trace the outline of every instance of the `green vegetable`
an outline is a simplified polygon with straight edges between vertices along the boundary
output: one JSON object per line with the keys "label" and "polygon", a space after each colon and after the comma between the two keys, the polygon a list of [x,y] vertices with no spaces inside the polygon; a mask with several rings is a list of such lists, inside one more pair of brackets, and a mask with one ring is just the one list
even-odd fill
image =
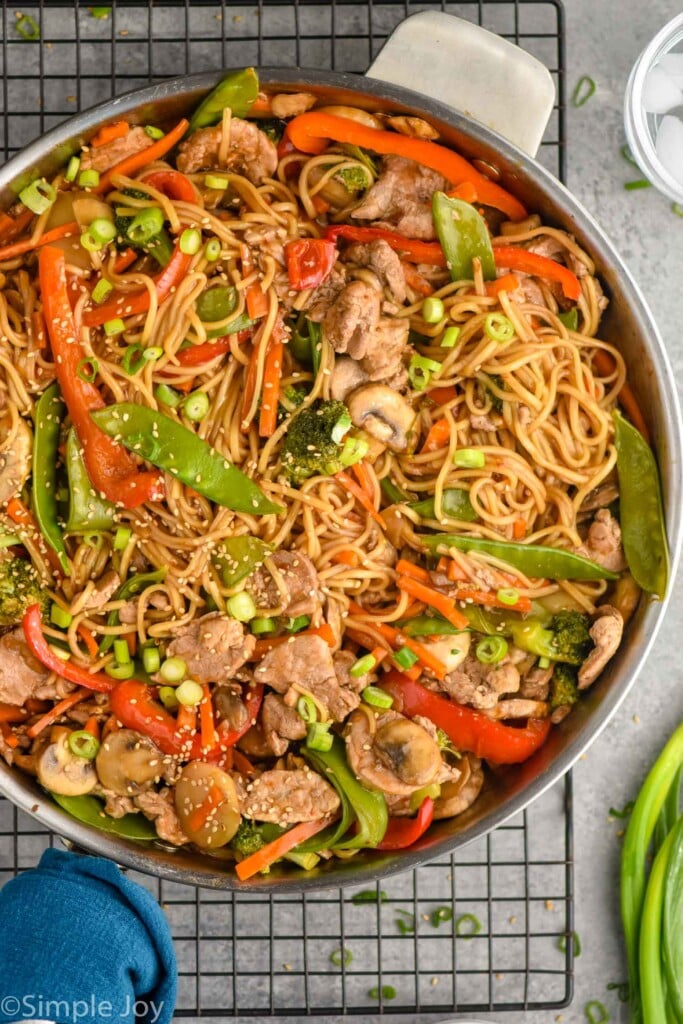
{"label": "green vegetable", "polygon": [[461,468],[483,468],[486,463],[486,457],[483,451],[473,448],[463,448],[455,450],[452,460],[455,466]]}
{"label": "green vegetable", "polygon": [[306,742],[307,749],[320,753],[327,753],[332,749],[334,738],[329,729],[329,723],[311,722],[308,727]]}
{"label": "green vegetable", "polygon": [[628,982],[612,982],[607,984],[606,988],[609,992],[614,990],[617,992],[617,996],[620,1002],[624,1003],[629,1001],[629,986]]}
{"label": "green vegetable", "polygon": [[429,296],[423,302],[421,311],[423,320],[427,323],[434,324],[439,323],[443,318],[445,314],[445,309],[443,301],[439,297]]}
{"label": "green vegetable", "polygon": [[69,490],[69,513],[65,529],[66,534],[80,534],[91,531],[107,531],[113,527],[115,519],[115,506],[102,496],[93,488],[88,476],[79,441],[73,426],[68,432],[66,446],[66,466]]}
{"label": "green vegetable", "polygon": [[574,107],[582,107],[592,96],[596,90],[596,83],[590,76],[584,75],[578,81],[572,93],[571,100]]}
{"label": "green vegetable", "polygon": [[395,924],[401,934],[414,934],[415,930],[415,914],[396,907],[395,914],[401,915],[395,919]]}
{"label": "green vegetable", "polygon": [[400,504],[408,501],[408,496],[403,493],[400,488],[393,483],[389,477],[385,477],[380,482],[381,489],[383,493],[392,504]]}
{"label": "green vegetable", "polygon": [[[163,212],[159,207],[147,206],[134,215],[124,215],[115,212],[114,223],[116,231],[117,247],[125,249],[129,247],[150,254],[160,266],[165,267],[173,254],[173,243],[164,226]],[[121,194],[127,197],[150,202],[149,193],[133,188],[124,188]]]}
{"label": "green vegetable", "polygon": [[176,699],[182,706],[191,708],[197,707],[203,698],[203,690],[200,684],[190,679],[185,679],[175,690]]}
{"label": "green vegetable", "polygon": [[490,339],[499,343],[504,343],[511,340],[515,334],[515,330],[514,326],[508,317],[500,313],[493,312],[486,315],[484,324],[485,332]]}
{"label": "green vegetable", "polygon": [[460,335],[461,329],[455,326],[450,326],[445,329],[439,347],[449,349],[454,348]]}
{"label": "green vegetable", "polygon": [[479,919],[473,914],[468,913],[460,916],[455,923],[455,929],[456,935],[465,939],[470,939],[479,933],[482,929],[482,925]]}
{"label": "green vegetable", "polygon": [[339,967],[343,965],[347,966],[353,961],[353,955],[350,950],[342,948],[330,954],[330,962],[334,965]]}
{"label": "green vegetable", "polygon": [[29,15],[23,15],[16,21],[16,30],[23,39],[27,41],[36,41],[40,39],[40,27],[34,18]]}
{"label": "green vegetable", "polygon": [[202,239],[201,232],[195,228],[190,228],[183,231],[180,236],[179,243],[179,247],[182,252],[187,255],[195,255],[201,246]]}
{"label": "green vegetable", "polygon": [[159,648],[153,644],[145,645],[142,649],[142,658],[144,670],[150,675],[159,671],[161,661]]}
{"label": "green vegetable", "polygon": [[578,313],[578,307],[574,307],[567,311],[558,314],[558,318],[569,331],[577,331],[579,318]]}
{"label": "green vegetable", "polygon": [[62,569],[67,576],[72,573],[64,542],[63,532],[58,520],[56,492],[57,488],[57,466],[61,424],[66,412],[66,407],[61,397],[59,386],[56,381],[42,393],[36,407],[34,436],[32,452],[32,499],[33,511],[44,540],[57,555]]}
{"label": "green vegetable", "polygon": [[238,294],[235,288],[222,284],[210,286],[203,291],[196,300],[195,307],[198,316],[206,328],[206,334],[208,339],[230,335],[250,327],[253,323],[244,312],[225,326],[209,327],[210,324],[223,321],[230,317],[238,305]]}
{"label": "green vegetable", "polygon": [[486,390],[490,399],[492,409],[499,413],[502,413],[504,400],[492,389],[494,387],[501,391],[505,391],[505,385],[501,376],[492,374],[488,378],[488,384]]}
{"label": "green vegetable", "polygon": [[188,133],[192,133],[199,129],[213,125],[221,119],[225,108],[229,108],[234,116],[244,118],[249,112],[259,93],[259,81],[257,73],[252,66],[232,73],[222,80],[199,105],[190,119]]}
{"label": "green vegetable", "polygon": [[633,191],[651,187],[651,182],[645,179],[639,179],[624,183],[624,190],[629,191]]}
{"label": "green vegetable", "polygon": [[[149,586],[164,581],[166,573],[166,567],[147,573],[140,573],[130,576],[118,589],[112,596],[112,601],[127,601],[141,593]],[[112,648],[115,636],[112,634],[104,636],[99,647],[99,653],[104,654]],[[113,610],[108,613],[107,626],[116,626],[120,624],[119,610]]]}
{"label": "green vegetable", "polygon": [[461,536],[451,534],[424,535],[421,539],[430,552],[436,554],[439,547],[454,547],[463,552],[478,551],[495,556],[530,577],[564,580],[594,580],[599,579],[616,580],[618,575],[587,559],[568,551],[544,546]]}
{"label": "green vegetable", "polygon": [[322,328],[320,324],[303,317],[299,317],[291,335],[288,347],[291,355],[302,365],[311,367],[315,378],[318,374],[321,358],[322,348]]}
{"label": "green vegetable", "polygon": [[408,647],[402,647],[393,654],[393,660],[403,669],[408,670],[414,666],[420,658]]}
{"label": "green vegetable", "polygon": [[423,391],[429,386],[433,374],[438,373],[441,369],[441,365],[438,361],[416,354],[411,357],[408,369],[409,380],[414,390],[419,391]]}
{"label": "green vegetable", "polygon": [[163,211],[158,207],[152,206],[144,208],[129,221],[125,229],[127,240],[134,246],[140,246],[148,243],[162,232],[164,221]]}
{"label": "green vegetable", "polygon": [[256,606],[253,599],[249,593],[242,591],[230,597],[226,603],[226,609],[229,615],[241,622],[247,623],[256,617]]}
{"label": "green vegetable", "polygon": [[349,193],[356,194],[369,188],[372,184],[374,179],[372,173],[364,166],[357,166],[342,168],[335,173],[334,178],[342,183]]}
{"label": "green vegetable", "polygon": [[369,170],[373,178],[378,177],[379,172],[379,168],[373,156],[366,150],[354,144],[345,143],[340,147],[352,157],[360,162]]}
{"label": "green vegetable", "polygon": [[285,628],[288,633],[297,633],[307,628],[310,624],[310,617],[306,615],[302,615],[294,617],[290,617],[285,624]]}
{"label": "green vegetable", "polygon": [[626,805],[621,809],[616,809],[610,806],[609,815],[618,819],[625,819],[629,817],[632,812],[635,805],[635,801],[628,801]]}
{"label": "green vegetable", "polygon": [[34,181],[19,193],[19,200],[34,214],[39,215],[47,211],[54,203],[56,199],[56,191],[52,185],[43,178]]}
{"label": "green vegetable", "polygon": [[367,903],[380,903],[388,901],[388,894],[383,890],[363,890],[353,895],[351,899],[354,905],[361,905]]}
{"label": "green vegetable", "polygon": [[63,609],[57,604],[53,602],[50,609],[50,621],[60,628],[68,628],[73,620],[73,616],[67,611]]}
{"label": "green vegetable", "polygon": [[[466,522],[472,522],[477,519],[477,515],[471,503],[468,491],[464,488],[454,487],[443,490],[441,510],[442,516]],[[423,519],[435,519],[435,497],[430,497],[423,500],[409,503],[409,507]]]}
{"label": "green vegetable", "polygon": [[476,657],[479,662],[483,664],[497,664],[506,656],[508,649],[507,641],[503,637],[497,636],[490,636],[481,640],[477,645],[475,651]]}
{"label": "green vegetable", "polygon": [[94,760],[99,752],[100,746],[100,742],[96,737],[86,730],[77,730],[69,733],[68,740],[68,744],[70,751],[76,756],[88,760]]}
{"label": "green vegetable", "polygon": [[598,1000],[592,1000],[586,1004],[584,1010],[588,1024],[606,1024],[610,1021],[610,1016],[603,1003]]}
{"label": "green vegetable", "polygon": [[384,690],[380,687],[370,685],[364,688],[361,695],[364,702],[374,707],[383,708],[390,708],[393,704],[393,698]]}
{"label": "green vegetable", "polygon": [[335,438],[339,422],[347,422],[349,412],[343,402],[338,401],[317,399],[313,404],[305,408],[291,420],[282,449],[282,464],[285,472],[291,484],[298,485],[312,475],[332,475],[343,469],[341,458],[343,447]]}
{"label": "green vegetable", "polygon": [[589,633],[590,619],[586,614],[573,610],[565,610],[557,613],[552,617],[549,628],[554,635],[552,643],[553,648],[556,653],[553,659],[553,655],[546,655],[553,660],[564,661],[577,666],[583,662],[594,645]]}
{"label": "green vegetable", "polygon": [[125,330],[125,322],[120,318],[115,318],[105,322],[103,328],[106,336],[111,337],[123,333]]}
{"label": "green vegetable", "polygon": [[281,507],[270,501],[255,483],[194,432],[162,413],[134,403],[119,403],[91,413],[92,420],[109,436],[125,445],[129,450],[176,477],[211,501],[233,510],[258,515],[274,514],[282,511]]}
{"label": "green vegetable", "polygon": [[[577,932],[573,931],[570,933],[572,940],[572,952],[574,957],[577,957],[581,955],[582,949],[580,938]],[[559,949],[562,953],[566,953],[567,947],[567,937],[563,934],[559,939],[557,944]]]}
{"label": "green vegetable", "polygon": [[371,988],[368,993],[369,997],[378,1000],[381,998],[383,1000],[391,1000],[395,998],[397,994],[395,988],[389,985],[383,985],[380,990],[378,987]]}
{"label": "green vegetable", "polygon": [[444,251],[452,281],[471,280],[474,274],[473,261],[477,257],[480,261],[484,280],[493,280],[496,276],[495,260],[486,223],[474,207],[470,204],[458,199],[448,197],[442,192],[436,192],[433,197],[432,206],[434,224],[439,241]]}
{"label": "green vegetable", "polygon": [[440,923],[445,923],[451,921],[453,917],[453,909],[447,906],[442,906],[437,908],[431,913],[430,920],[433,927],[439,927]]}
{"label": "green vegetable", "polygon": [[78,180],[79,186],[85,189],[97,187],[100,180],[99,172],[93,169],[87,169],[80,172]]}
{"label": "green vegetable", "polygon": [[559,663],[555,665],[551,682],[550,700],[551,710],[567,706],[572,706],[579,700],[579,694],[577,682],[577,673],[574,667],[565,663]]}
{"label": "green vegetable", "polygon": [[[681,938],[681,923],[683,919],[683,816],[680,816],[669,835],[671,841],[663,886],[662,902],[663,907],[662,954],[666,986],[668,997],[678,1019],[683,1020],[683,942]],[[670,788],[678,803],[679,789],[675,784]],[[664,850],[664,844],[660,852],[660,857]],[[641,939],[641,951],[644,945]]]}
{"label": "green vegetable", "polygon": [[210,410],[210,401],[208,395],[204,392],[200,391],[196,391],[187,396],[181,404],[183,414],[192,422],[201,422]]}
{"label": "green vegetable", "polygon": [[125,838],[138,841],[155,841],[158,837],[155,826],[140,814],[127,814],[120,818],[112,818],[104,812],[102,802],[92,795],[70,796],[63,796],[51,792],[52,799],[63,809],[78,821],[105,832],[112,833]]}
{"label": "green vegetable", "polygon": [[269,118],[267,119],[259,119],[258,125],[259,129],[273,142],[277,145],[280,141],[286,128],[287,123],[285,120],[277,118]]}
{"label": "green vegetable", "polygon": [[220,573],[224,586],[231,588],[255,570],[272,551],[272,546],[251,535],[241,535],[230,537],[223,541],[212,558]]}
{"label": "green vegetable", "polygon": [[[397,623],[403,633],[409,637],[455,635],[468,631],[460,629],[439,615],[421,615]],[[496,630],[495,625],[491,624],[492,635]]]}
{"label": "green vegetable", "polygon": [[0,627],[13,625],[21,621],[28,606],[39,602],[45,611],[49,611],[50,601],[49,596],[43,591],[38,574],[30,561],[13,555],[5,550],[0,550]]}
{"label": "green vegetable", "polygon": [[648,593],[663,599],[666,592],[669,572],[669,557],[658,470],[653,451],[638,430],[616,410],[613,414],[619,483],[622,541],[629,568],[637,584]]}

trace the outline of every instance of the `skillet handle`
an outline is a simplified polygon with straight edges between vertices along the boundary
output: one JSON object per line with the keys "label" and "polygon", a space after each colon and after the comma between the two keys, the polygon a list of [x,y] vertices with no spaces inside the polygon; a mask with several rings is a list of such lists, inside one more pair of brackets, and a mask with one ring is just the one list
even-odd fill
{"label": "skillet handle", "polygon": [[467,21],[439,11],[424,11],[408,17],[394,31],[367,72],[369,77],[409,88],[446,103],[493,129],[530,155],[535,156],[555,103],[555,87],[551,74],[543,64],[524,50],[493,33]]}

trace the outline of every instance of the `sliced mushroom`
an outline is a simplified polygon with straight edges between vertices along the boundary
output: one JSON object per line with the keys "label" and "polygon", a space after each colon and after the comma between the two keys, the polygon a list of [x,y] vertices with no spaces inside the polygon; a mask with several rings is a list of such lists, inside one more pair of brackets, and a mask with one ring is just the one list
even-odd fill
{"label": "sliced mushroom", "polygon": [[[29,475],[31,467],[32,433],[25,420],[18,418],[15,433],[7,443],[7,447],[0,448],[0,503],[6,502],[21,490]],[[7,436],[10,426],[7,417],[3,417],[0,421],[0,435]]]}
{"label": "sliced mushroom", "polygon": [[399,797],[409,796],[416,790],[436,781],[443,764],[438,744],[422,726],[405,718],[396,712],[388,711],[378,717],[374,731],[367,712],[359,711],[350,716],[346,739],[349,764],[360,781],[371,789]]}
{"label": "sliced mushroom", "polygon": [[75,755],[71,752],[68,742],[70,730],[61,727],[52,731],[51,741],[42,753],[37,763],[37,773],[39,781],[46,790],[64,796],[75,796],[84,795],[92,791],[98,780],[93,761]]}
{"label": "sliced mushroom", "polygon": [[347,356],[336,357],[330,380],[330,396],[333,400],[344,401],[349,394],[368,381],[368,377],[358,361]]}
{"label": "sliced mushroom", "polygon": [[122,729],[109,734],[104,741],[96,759],[97,774],[103,786],[121,796],[135,796],[150,789],[154,783],[160,779],[163,771],[163,756],[156,746],[146,737],[132,729]]}
{"label": "sliced mushroom", "polygon": [[[216,766],[205,762],[193,761],[184,768],[175,787],[175,800],[176,810],[184,833],[199,847],[209,849],[225,846],[235,834],[241,821],[237,792],[231,776]],[[200,814],[198,821],[196,812],[206,806],[207,814]],[[222,793],[223,800],[218,799]]]}
{"label": "sliced mushroom", "polygon": [[387,385],[375,384],[362,387],[351,394],[347,402],[352,421],[356,427],[362,428],[393,451],[404,452],[408,449],[410,432],[415,420],[415,412],[402,396]]}
{"label": "sliced mushroom", "polygon": [[457,780],[442,783],[439,797],[435,800],[434,809],[434,820],[453,817],[462,813],[473,804],[482,788],[484,780],[484,776],[480,760],[472,755],[464,755],[458,763],[461,774]]}

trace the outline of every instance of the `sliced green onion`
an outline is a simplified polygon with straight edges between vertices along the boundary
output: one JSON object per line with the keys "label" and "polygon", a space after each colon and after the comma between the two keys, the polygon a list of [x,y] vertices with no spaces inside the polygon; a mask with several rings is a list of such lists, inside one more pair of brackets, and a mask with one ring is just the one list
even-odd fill
{"label": "sliced green onion", "polygon": [[159,671],[160,665],[160,653],[158,647],[151,645],[143,647],[142,652],[142,660],[145,671],[149,674]]}
{"label": "sliced green onion", "polygon": [[421,391],[425,390],[429,384],[433,373],[441,371],[441,364],[435,360],[419,355],[413,355],[408,369],[409,379],[414,390]]}
{"label": "sliced green onion", "polygon": [[372,706],[380,708],[389,708],[393,706],[393,698],[386,691],[379,687],[371,685],[363,689],[361,696],[364,702]]}
{"label": "sliced green onion", "polygon": [[116,638],[113,644],[114,657],[117,664],[122,665],[128,665],[131,661],[130,651],[126,640],[122,638]]}
{"label": "sliced green onion", "polygon": [[310,617],[306,615],[301,615],[293,618],[290,618],[285,628],[290,633],[297,633],[306,628],[310,625]]}
{"label": "sliced green onion", "polygon": [[164,137],[164,132],[160,129],[154,126],[150,125],[145,125],[144,130],[148,137],[154,140],[158,140]]}
{"label": "sliced green onion", "polygon": [[[385,985],[381,989],[381,998],[384,1000],[392,1000],[396,998],[396,990],[393,986]],[[380,999],[380,990],[378,987],[374,987],[368,992],[369,997],[378,1000]]]}
{"label": "sliced green onion", "polygon": [[104,331],[107,336],[113,336],[122,333],[125,329],[125,324],[121,318],[117,318],[104,322]]}
{"label": "sliced green onion", "polygon": [[55,201],[57,193],[53,186],[43,178],[34,181],[19,193],[19,199],[29,210],[35,214],[40,215],[49,209]]}
{"label": "sliced green onion", "polygon": [[80,246],[89,252],[98,252],[102,247],[102,243],[91,234],[89,230],[85,230],[80,236]]}
{"label": "sliced green onion", "polygon": [[614,990],[617,992],[617,996],[620,1002],[625,1003],[629,1001],[630,995],[630,987],[628,982],[610,982],[606,987],[609,992]]}
{"label": "sliced green onion", "polygon": [[503,343],[512,339],[515,334],[515,329],[509,318],[503,314],[494,312],[487,314],[484,324],[485,332],[490,339],[498,343]]}
{"label": "sliced green onion", "polygon": [[[412,793],[409,799],[409,809],[411,813],[417,812],[426,798],[437,800],[441,793],[441,785],[438,783],[433,783],[417,790]],[[439,744],[440,749],[446,749],[440,743]],[[453,753],[452,749],[447,752]],[[459,756],[456,752],[455,756]]]}
{"label": "sliced green onion", "polygon": [[383,890],[364,890],[354,894],[351,898],[351,900],[354,905],[358,905],[366,903],[382,903],[388,901],[388,894]]}
{"label": "sliced green onion", "polygon": [[124,353],[122,361],[122,368],[127,375],[132,376],[136,375],[143,367],[146,361],[144,351],[140,344],[136,343],[128,346]]}
{"label": "sliced green onion", "polygon": [[162,231],[164,220],[163,211],[158,207],[149,207],[142,210],[135,216],[126,229],[126,235],[129,241],[135,245],[143,245],[149,242]]}
{"label": "sliced green onion", "polygon": [[166,709],[172,710],[178,707],[179,703],[176,694],[175,688],[168,686],[163,686],[159,688],[158,693],[159,698]]}
{"label": "sliced green onion", "polygon": [[183,399],[181,395],[172,388],[165,384],[159,384],[154,391],[154,396],[158,402],[164,404],[170,408],[176,408]]}
{"label": "sliced green onion", "polygon": [[497,599],[504,605],[513,606],[517,604],[520,598],[519,589],[512,587],[507,588],[502,588],[497,591],[496,594]]}
{"label": "sliced green onion", "polygon": [[393,654],[393,660],[402,668],[409,669],[418,662],[418,657],[411,649],[406,646],[402,647]]}
{"label": "sliced green onion", "polygon": [[596,83],[590,76],[584,75],[578,81],[574,89],[571,97],[571,101],[574,107],[581,107],[592,97],[596,90]]}
{"label": "sliced green onion", "polygon": [[445,330],[439,347],[446,348],[454,348],[460,335],[460,327],[450,326]]}
{"label": "sliced green onion", "polygon": [[195,707],[203,700],[203,690],[200,684],[193,680],[186,680],[176,688],[175,693],[176,698],[179,703],[186,707]]}
{"label": "sliced green onion", "polygon": [[27,41],[36,41],[40,39],[40,29],[38,24],[32,16],[28,15],[23,15],[16,21],[16,27],[17,31],[22,38]]}
{"label": "sliced green onion", "polygon": [[69,161],[64,177],[66,182],[72,182],[76,179],[80,166],[80,158],[76,156],[72,156]]}
{"label": "sliced green onion", "polygon": [[[581,955],[582,949],[580,938],[577,932],[574,931],[570,933],[572,937],[573,956],[578,957]],[[567,947],[567,938],[565,934],[559,937],[557,945],[559,950],[563,953],[566,953]]]}
{"label": "sliced green onion", "polygon": [[502,660],[506,655],[508,650],[508,643],[502,636],[490,636],[483,639],[477,644],[476,651],[476,658],[482,664],[496,664]]}
{"label": "sliced green onion", "polygon": [[246,623],[255,617],[257,613],[257,609],[253,599],[248,592],[242,591],[229,598],[226,603],[226,608],[229,615],[241,622]]}
{"label": "sliced green onion", "polygon": [[423,302],[421,312],[423,320],[427,323],[432,324],[439,323],[443,318],[445,314],[445,309],[443,301],[439,297],[429,296]]}
{"label": "sliced green onion", "polygon": [[226,190],[229,186],[229,179],[225,177],[211,174],[206,174],[204,181],[206,188],[218,190]]}
{"label": "sliced green onion", "polygon": [[99,550],[103,545],[103,537],[101,532],[95,531],[90,531],[92,532],[84,533],[82,539],[85,544],[95,550]]}
{"label": "sliced green onion", "polygon": [[632,812],[635,805],[635,801],[631,800],[620,810],[610,806],[609,813],[610,816],[617,819],[625,819],[629,817]]}
{"label": "sliced green onion", "polygon": [[221,252],[221,245],[219,240],[215,238],[209,240],[206,244],[204,252],[205,258],[210,262],[214,262],[219,259]]}
{"label": "sliced green onion", "polygon": [[551,663],[549,658],[543,656],[539,658],[538,663],[538,668],[544,670],[548,669]]}
{"label": "sliced green onion", "polygon": [[149,362],[157,360],[163,356],[164,352],[162,348],[158,346],[151,346],[143,350],[143,356],[144,360]]}
{"label": "sliced green onion", "polygon": [[100,177],[99,172],[93,169],[85,169],[79,173],[78,183],[81,188],[93,188],[99,185]]}
{"label": "sliced green onion", "polygon": [[329,725],[318,722],[315,722],[309,725],[306,742],[307,747],[313,750],[324,752],[328,752],[331,748],[333,744],[333,736],[329,730]]}
{"label": "sliced green onion", "polygon": [[349,673],[352,678],[359,678],[371,671],[376,666],[376,658],[371,654],[367,654],[356,661],[350,668]]}
{"label": "sliced green onion", "polygon": [[339,418],[334,425],[331,432],[331,439],[336,444],[341,444],[344,437],[352,425],[350,414],[346,410]]}
{"label": "sliced green onion", "polygon": [[183,681],[187,673],[187,665],[184,660],[176,656],[166,659],[161,665],[159,672],[163,681],[171,683]]}
{"label": "sliced green onion", "polygon": [[121,681],[132,678],[135,672],[135,667],[131,660],[130,662],[124,664],[112,663],[107,664],[104,670],[107,675],[114,679]]}
{"label": "sliced green onion", "polygon": [[207,394],[200,391],[196,391],[187,396],[182,403],[182,411],[187,418],[194,422],[200,422],[208,413],[210,406],[209,398]]}
{"label": "sliced green onion", "polygon": [[57,604],[53,602],[50,611],[50,620],[56,625],[61,628],[68,628],[71,624],[73,620],[73,616],[67,611],[63,609]]}
{"label": "sliced green onion", "polygon": [[453,463],[456,467],[463,468],[484,468],[486,461],[485,454],[477,449],[472,449],[465,448],[456,450],[453,456]]}
{"label": "sliced green onion", "polygon": [[93,383],[95,380],[98,372],[99,366],[98,360],[91,358],[82,358],[77,365],[77,376],[82,380],[89,383]]}
{"label": "sliced green onion", "polygon": [[109,281],[102,277],[95,286],[91,295],[91,298],[94,303],[99,304],[103,302],[113,290],[113,285]]}
{"label": "sliced green onion", "polygon": [[297,712],[306,724],[313,724],[317,722],[318,717],[317,708],[314,701],[306,695],[299,696],[296,706]]}
{"label": "sliced green onion", "polygon": [[598,1000],[592,1000],[587,1003],[584,1009],[587,1021],[591,1024],[607,1024],[610,1020],[610,1016],[606,1008],[602,1002]]}
{"label": "sliced green onion", "polygon": [[455,923],[455,931],[457,935],[465,939],[470,939],[482,930],[482,925],[478,918],[472,914],[469,913],[459,916]]}
{"label": "sliced green onion", "polygon": [[347,966],[353,961],[353,955],[349,949],[339,949],[330,954],[330,962],[334,965],[339,967],[343,965]]}
{"label": "sliced green onion", "polygon": [[182,253],[188,255],[193,255],[197,253],[201,245],[201,233],[198,229],[192,228],[183,231],[180,237],[179,246]]}
{"label": "sliced green onion", "polygon": [[395,924],[401,934],[414,934],[415,930],[415,914],[396,907],[395,913],[401,916],[395,919]]}
{"label": "sliced green onion", "polygon": [[111,12],[111,8],[108,6],[97,6],[89,8],[90,15],[97,19],[104,19],[108,18]]}
{"label": "sliced green onion", "polygon": [[624,183],[624,190],[629,191],[638,190],[646,188],[651,187],[651,182],[645,179],[639,179]]}
{"label": "sliced green onion", "polygon": [[628,144],[621,145],[620,152],[623,158],[634,166],[638,166],[636,161],[632,154]]}
{"label": "sliced green onion", "polygon": [[683,217],[683,205],[677,202],[673,202],[671,208],[672,212],[679,217]]}
{"label": "sliced green onion", "polygon": [[451,921],[453,917],[453,909],[447,906],[441,906],[432,911],[430,917],[431,925],[438,928],[441,923],[445,923]]}
{"label": "sliced green onion", "polygon": [[341,463],[345,467],[349,467],[361,461],[369,451],[369,443],[362,438],[347,437],[344,442],[339,458]]}
{"label": "sliced green onion", "polygon": [[273,618],[267,617],[255,617],[250,622],[250,629],[253,635],[259,636],[268,635],[276,632],[277,624]]}
{"label": "sliced green onion", "polygon": [[70,733],[68,737],[68,745],[71,752],[74,756],[82,758],[86,760],[94,760],[99,752],[100,748],[100,742],[96,737],[86,730],[77,730]]}
{"label": "sliced green onion", "polygon": [[117,551],[123,551],[128,544],[132,535],[132,529],[128,527],[118,527],[115,534],[113,542],[113,549]]}
{"label": "sliced green onion", "polygon": [[116,236],[116,228],[113,222],[104,217],[100,217],[94,219],[89,226],[89,232],[92,237],[103,245],[113,240]]}

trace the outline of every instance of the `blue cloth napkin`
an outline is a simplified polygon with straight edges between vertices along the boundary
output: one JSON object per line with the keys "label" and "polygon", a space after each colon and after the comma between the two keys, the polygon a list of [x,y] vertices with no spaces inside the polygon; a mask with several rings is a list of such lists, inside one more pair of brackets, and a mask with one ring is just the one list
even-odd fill
{"label": "blue cloth napkin", "polygon": [[20,874],[0,890],[0,1023],[28,1020],[47,1020],[63,1024],[136,1024],[168,1024],[172,1019],[177,989],[177,969],[171,934],[162,910],[148,891],[124,876],[116,865],[102,859],[51,849],[44,853],[38,867]]}

